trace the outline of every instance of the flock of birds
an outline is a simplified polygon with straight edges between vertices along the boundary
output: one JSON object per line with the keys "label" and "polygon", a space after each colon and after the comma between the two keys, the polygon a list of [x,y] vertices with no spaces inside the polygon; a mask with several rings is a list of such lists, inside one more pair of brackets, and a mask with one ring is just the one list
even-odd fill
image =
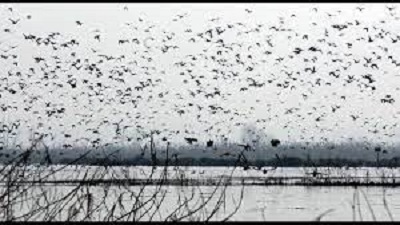
{"label": "flock of birds", "polygon": [[[224,21],[221,16],[201,21],[207,24],[205,30],[185,22],[191,16],[189,12],[176,15],[171,21],[180,29],[172,31],[167,27],[160,26],[145,18],[139,17],[125,23],[123,28],[133,32],[118,38],[114,53],[108,53],[100,46],[108,37],[100,29],[91,27],[84,21],[68,18],[76,27],[74,34],[58,32],[28,32],[21,29],[21,24],[30,24],[37,15],[23,15],[11,6],[1,8],[0,37],[0,113],[3,117],[0,122],[1,148],[8,146],[23,148],[22,135],[30,135],[30,141],[41,136],[49,146],[71,149],[78,145],[97,147],[123,143],[130,144],[148,141],[149,134],[162,143],[178,141],[212,147],[218,142],[235,142],[248,151],[252,150],[252,140],[231,140],[229,135],[236,129],[245,127],[249,121],[265,132],[282,128],[289,138],[293,130],[300,130],[300,141],[329,142],[330,132],[339,129],[343,119],[379,138],[394,136],[399,123],[390,123],[385,116],[373,117],[369,112],[343,111],[350,105],[357,109],[358,99],[370,98],[377,109],[389,110],[395,121],[400,113],[396,108],[399,88],[389,89],[380,80],[395,76],[400,66],[400,58],[395,54],[396,45],[400,44],[400,36],[388,26],[400,23],[397,7],[386,6],[387,15],[385,20],[378,20],[373,23],[364,23],[363,17],[364,7],[353,8],[354,17],[344,21],[341,17],[341,11],[325,12],[311,6],[308,17],[312,18],[316,16],[325,17],[323,21],[316,19],[300,20],[295,13],[277,18],[279,20],[255,23],[250,20],[241,22]],[[280,138],[269,138],[269,146],[276,147],[281,144]],[[246,9],[244,13],[250,18],[256,10]],[[90,37],[75,36],[86,31]],[[129,12],[129,7],[125,6],[121,11]],[[253,134],[252,138],[257,140],[259,134]],[[295,104],[287,104],[294,97]],[[245,128],[242,132],[254,132]]]}

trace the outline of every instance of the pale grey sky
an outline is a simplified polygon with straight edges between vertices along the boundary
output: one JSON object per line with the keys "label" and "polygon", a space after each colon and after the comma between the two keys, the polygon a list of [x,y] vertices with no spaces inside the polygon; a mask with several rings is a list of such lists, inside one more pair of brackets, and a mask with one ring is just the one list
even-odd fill
{"label": "pale grey sky", "polygon": [[[399,43],[392,43],[389,37],[395,38],[400,30],[400,20],[396,19],[399,9],[387,10],[388,4],[188,4],[2,4],[0,16],[0,49],[7,50],[9,46],[18,45],[11,53],[18,55],[19,66],[15,66],[8,60],[0,60],[1,78],[8,77],[9,84],[30,81],[25,95],[20,92],[14,95],[4,92],[0,104],[18,106],[16,110],[3,114],[3,119],[6,124],[22,118],[30,120],[26,123],[21,123],[21,138],[25,134],[29,124],[35,128],[39,122],[50,125],[56,138],[53,142],[72,142],[76,138],[86,137],[94,138],[86,129],[96,127],[106,118],[110,121],[110,125],[101,125],[100,136],[105,143],[112,140],[116,126],[111,124],[123,120],[122,125],[140,125],[146,129],[188,130],[190,134],[175,135],[172,142],[182,142],[184,137],[192,136],[203,140],[224,134],[238,141],[245,126],[254,125],[265,132],[269,138],[278,138],[284,141],[299,141],[301,136],[308,141],[318,141],[324,137],[331,141],[342,141],[350,138],[372,141],[399,141],[398,135],[388,136],[399,132],[398,121],[400,102],[397,98],[400,81],[399,69],[386,57],[390,55],[399,60]],[[98,101],[90,105],[86,96],[89,90],[81,82],[86,76],[92,82],[102,82],[111,88],[104,90],[103,98],[107,99],[117,95],[117,89],[134,88],[141,81],[161,79],[155,87],[132,93],[143,96],[136,109],[130,104],[121,105],[117,102],[105,104]],[[255,62],[253,71],[247,71],[239,65],[224,68],[209,58],[222,48],[214,43],[205,43],[198,40],[194,43],[187,41],[198,33],[240,22],[245,25],[237,25],[220,36],[226,44],[239,43],[243,46],[221,56],[229,63],[235,63],[235,54],[240,53],[243,60],[249,65]],[[85,71],[72,69],[71,63],[78,58],[99,61],[99,54],[118,56],[125,55],[126,59],[100,65],[104,77],[96,78]],[[57,39],[60,44],[74,37],[81,45],[67,49],[54,51],[49,47],[25,40],[23,34],[31,34],[45,38],[52,32],[60,32],[62,36]],[[52,85],[44,86],[43,74],[32,57],[45,57],[49,66],[55,66],[56,60],[51,56],[58,56],[66,70],[57,72],[58,78],[53,81],[65,84],[62,89]],[[138,75],[132,76],[124,74],[125,84],[107,79],[114,67],[123,65],[130,67]],[[44,114],[46,102],[64,104],[67,112],[60,118],[53,117],[49,118]],[[195,55],[198,59],[191,68],[194,79],[190,79],[190,75],[179,75],[188,68],[179,68],[175,63],[188,60],[188,55]],[[33,109],[40,110],[39,114],[23,111],[24,101],[34,94],[44,98],[33,105]],[[371,73],[376,80],[374,92],[356,86],[365,81],[360,76]],[[293,90],[276,86],[277,82],[289,81],[284,71],[293,72],[299,80],[289,82],[297,87]],[[214,79],[213,69],[239,72],[238,78]],[[20,77],[10,76],[7,71],[29,73],[29,67],[36,67],[36,75],[24,80]],[[262,87],[240,92],[240,88],[248,86],[248,77],[266,84]],[[165,54],[159,51],[167,35],[173,38],[165,43],[180,47]],[[199,89],[194,81],[201,75],[203,93],[193,98],[189,91],[195,92]],[[209,104],[232,112],[211,114],[207,112]],[[364,67],[364,57],[374,59],[380,69]],[[392,104],[383,104],[379,101],[387,94],[391,94],[397,100]],[[69,74],[78,80],[78,87],[72,90],[67,83]],[[130,43],[119,46],[118,39],[139,39],[140,44]],[[81,118],[78,114],[93,115],[92,121],[78,125]],[[331,86],[324,85],[312,87],[306,82],[314,82],[319,77],[322,83],[330,82]],[[348,75],[352,75],[361,81],[343,86]],[[214,92],[216,87],[223,95],[205,99],[204,94]],[[353,23],[341,31],[331,27],[335,24],[344,24]],[[341,78],[333,78],[328,72],[340,70]],[[297,106],[300,110],[292,114],[285,114],[286,110]],[[360,37],[368,39],[369,35],[374,39],[373,43],[355,40]],[[324,53],[306,51],[312,46],[320,48]],[[293,30],[282,32],[273,31],[272,26]],[[314,67],[318,71],[314,74],[305,71],[305,67]],[[300,55],[293,55],[296,47],[305,49]],[[22,19],[14,26],[8,18]],[[124,134],[133,136],[136,131],[130,128]],[[73,138],[65,140],[62,133],[72,134]],[[330,108],[336,105],[341,107],[334,114]],[[138,66],[126,64],[132,60],[137,60]],[[245,33],[255,29],[259,24],[259,32]],[[374,36],[383,33],[386,38],[380,39]],[[180,109],[186,110],[182,116],[176,112]],[[276,58],[284,57],[282,63],[277,63]],[[174,22],[177,14],[185,16]],[[340,58],[343,62],[335,63],[331,60]],[[350,115],[359,115],[359,119],[353,120]],[[95,34],[100,34],[100,41],[94,39]],[[141,56],[152,57],[151,63]],[[164,99],[158,98],[158,93],[164,93]],[[12,29],[11,33],[1,32],[8,28]],[[230,119],[234,112],[242,114]],[[381,59],[377,61],[374,54],[381,55]],[[78,27],[75,21],[80,21],[84,24]],[[244,59],[250,53],[254,59]],[[200,112],[195,104],[204,107]],[[265,55],[264,51],[271,51],[272,55]],[[194,107],[187,107],[190,102],[195,103]],[[315,120],[325,113],[320,122]],[[205,132],[211,125],[214,130]],[[324,37],[327,42],[317,42]],[[71,52],[76,52],[76,57],[71,57]],[[355,65],[353,59],[362,61]],[[361,13],[356,7],[365,8]],[[200,123],[196,118],[201,112]],[[41,132],[48,132],[46,125]],[[369,132],[378,128],[379,133]],[[14,9],[11,13],[8,9],[9,5]],[[27,14],[32,16],[31,20],[26,19]],[[346,45],[350,42],[354,44],[350,48]],[[304,99],[301,94],[307,94],[308,98]],[[302,38],[307,33],[308,41]],[[339,99],[344,94],[347,100]],[[140,66],[155,68],[148,70]],[[119,111],[112,116],[113,109]],[[125,117],[128,112],[133,118]],[[258,118],[266,121],[257,123]],[[317,62],[311,62],[315,55]],[[350,66],[347,71],[342,66]],[[141,113],[142,118],[134,118]],[[267,82],[276,79],[271,85]],[[369,27],[368,33],[363,27]],[[274,45],[269,46],[267,40]],[[208,57],[202,58],[201,53]],[[356,20],[361,24],[356,26]],[[280,17],[284,18],[281,24]]]}

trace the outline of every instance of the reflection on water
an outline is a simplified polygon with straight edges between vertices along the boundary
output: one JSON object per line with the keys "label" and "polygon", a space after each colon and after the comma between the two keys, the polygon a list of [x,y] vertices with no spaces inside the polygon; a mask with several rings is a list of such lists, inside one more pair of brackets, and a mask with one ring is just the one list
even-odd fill
{"label": "reflection on water", "polygon": [[[242,188],[244,188],[244,194],[241,206],[231,219],[237,221],[260,221],[264,220],[273,221],[291,220],[295,221],[324,220],[390,220],[400,214],[400,187],[378,186],[360,186],[356,188],[352,186],[281,186],[275,185],[263,186],[251,184],[243,187],[239,185],[227,187],[224,197],[225,202],[217,213],[213,216],[211,220],[219,220],[224,218],[232,212],[239,201]],[[108,180],[123,179],[137,179],[146,178],[151,171],[151,167],[112,167],[107,170],[102,167],[81,167],[77,168],[72,166],[54,173],[48,168],[31,168],[25,172],[25,177],[29,180],[41,180],[33,186],[29,187],[29,191],[22,195],[16,200],[17,204],[12,209],[16,217],[33,210],[41,211],[38,206],[45,205],[49,202],[56,202],[78,187],[77,191],[71,197],[83,202],[88,194],[93,195],[89,202],[94,208],[99,207],[93,214],[89,220],[103,220],[111,205],[118,204],[114,211],[116,215],[123,214],[126,209],[132,208],[135,202],[135,196],[140,192],[141,186],[134,186],[117,184],[97,184],[89,186],[72,183],[59,183],[55,185],[54,181],[75,179],[79,181],[86,175],[92,179]],[[185,207],[193,209],[200,204],[203,199],[211,196],[216,187],[212,185],[202,186],[197,185],[189,186],[162,186],[158,191],[154,185],[146,186],[139,201],[145,201],[156,193],[166,193],[164,197],[157,196],[156,199],[163,202],[154,215],[153,220],[164,220],[184,198],[189,198],[194,193],[193,201]],[[338,177],[345,180],[356,177],[365,178],[365,174],[369,174],[369,178],[394,177],[400,178],[400,169],[384,168],[318,168],[319,172],[326,173],[331,177]],[[308,175],[312,168],[270,168],[269,174],[263,174],[258,171],[251,170],[245,171],[239,168],[231,175],[239,179],[246,178],[250,179],[282,177],[287,178],[303,177]],[[214,179],[231,173],[231,169],[222,167],[180,167],[178,172],[169,167],[168,180],[183,173],[187,178],[198,179]],[[218,187],[215,195],[204,210],[198,210],[196,216],[185,220],[198,220],[212,210],[221,195],[223,187]],[[45,213],[40,212],[31,220],[41,220]],[[64,220],[68,212],[64,212],[54,220]],[[158,178],[165,170],[157,169],[154,178]],[[30,184],[14,185],[19,191]],[[5,182],[0,188],[0,193],[4,192],[6,187]],[[144,215],[142,220],[146,221],[148,215]],[[64,209],[71,211],[69,204]],[[11,195],[18,195],[15,190]],[[55,203],[54,208],[60,207]],[[386,196],[386,205],[383,197]],[[76,200],[67,200],[73,203]],[[45,180],[50,182],[44,184]],[[86,202],[82,207],[86,207]],[[80,216],[75,219],[79,220]]]}
{"label": "reflection on water", "polygon": [[[312,221],[321,216],[321,220],[373,221],[375,216],[375,220],[390,220],[390,214],[396,220],[396,215],[400,215],[400,188],[380,187],[357,187],[343,186],[331,187],[327,186],[319,187],[313,186],[309,187],[303,186],[244,186],[244,197],[240,208],[230,220],[235,221],[287,221]],[[166,195],[156,215],[152,220],[163,220],[169,215],[182,199],[187,198],[194,192],[196,200],[189,204],[189,208],[194,209],[200,200],[198,193],[202,193],[204,197],[210,196],[215,187],[211,186],[163,186],[158,192],[165,192]],[[138,193],[140,187],[136,186],[127,187],[111,186],[106,187],[98,186],[89,186],[87,190],[94,195],[93,201],[94,205],[99,204],[111,205],[120,197],[121,203],[126,208],[132,207],[134,202],[130,193]],[[226,202],[211,220],[219,220],[224,218],[232,212],[234,206],[239,200],[242,186],[228,186],[226,192]],[[51,186],[34,187],[30,193],[37,193],[45,187],[48,200],[55,199],[74,189],[72,186]],[[14,213],[18,214],[24,211],[32,210],[37,203],[32,199],[24,202]],[[92,216],[92,220],[101,220],[107,211],[101,208]],[[143,195],[143,200],[150,197],[155,191],[156,186],[148,186]],[[208,206],[207,204],[206,210],[212,210],[222,190],[220,189]],[[108,193],[105,202],[102,196],[107,187]],[[387,209],[384,204],[384,193],[387,201]],[[66,220],[61,216],[55,220]],[[203,211],[198,212],[200,218]],[[141,219],[146,220],[147,215]],[[119,213],[117,208],[115,214]]]}
{"label": "reflection on water", "polygon": [[[239,211],[232,219],[235,220],[263,220],[263,219],[275,221],[282,220],[314,220],[324,212],[329,212],[320,220],[353,220],[353,211],[355,211],[355,220],[367,220],[372,221],[374,215],[377,220],[390,220],[389,212],[391,213],[396,221],[396,217],[400,212],[400,201],[399,188],[377,187],[317,187],[295,186],[271,186],[267,187],[253,186],[247,186],[245,192],[244,203]],[[384,194],[384,190],[386,190],[386,198],[388,210],[385,209],[383,198]]]}

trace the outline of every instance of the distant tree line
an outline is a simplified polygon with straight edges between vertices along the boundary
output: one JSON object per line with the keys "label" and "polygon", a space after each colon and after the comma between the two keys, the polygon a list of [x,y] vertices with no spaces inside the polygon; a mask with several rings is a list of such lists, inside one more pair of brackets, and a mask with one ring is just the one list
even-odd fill
{"label": "distant tree line", "polygon": [[[339,158],[309,160],[296,157],[282,157],[284,158],[276,159],[249,161],[242,166],[267,167],[328,167],[326,166],[335,167],[343,167],[347,166],[352,167],[375,167],[379,166],[384,167],[400,167],[400,157],[395,157],[388,159],[384,159],[380,160],[379,164],[375,161],[370,161]],[[86,165],[109,166],[151,166],[155,164],[150,159],[144,158],[138,158],[118,160],[114,159],[83,159],[73,163],[73,164]],[[235,166],[235,159],[217,158],[178,158],[180,159],[170,161],[168,165],[172,166]],[[166,161],[162,159],[157,159],[156,165],[161,166],[166,166]],[[67,160],[61,160],[59,164],[72,164]]]}
{"label": "distant tree line", "polygon": [[[239,143],[221,143],[210,141],[203,143],[190,143],[171,146],[164,143],[154,143],[152,137],[146,146],[105,146],[97,148],[78,147],[70,149],[57,148],[51,149],[46,146],[42,149],[37,147],[33,149],[25,163],[32,164],[66,164],[96,165],[151,166],[165,166],[168,162],[168,166],[233,166],[239,153],[243,151],[244,165],[260,167],[264,166],[281,167],[323,166],[400,166],[400,145],[396,144],[391,145],[361,142],[333,143],[286,143],[274,138],[268,141],[252,142],[245,134],[243,140]],[[7,148],[0,150],[0,164],[6,164],[18,155],[24,153],[23,149]],[[256,140],[266,139],[263,137]]]}

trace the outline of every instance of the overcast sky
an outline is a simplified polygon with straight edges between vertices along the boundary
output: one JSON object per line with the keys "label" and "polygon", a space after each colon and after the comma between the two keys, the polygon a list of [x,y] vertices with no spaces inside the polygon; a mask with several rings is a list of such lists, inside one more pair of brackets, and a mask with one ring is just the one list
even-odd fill
{"label": "overcast sky", "polygon": [[[324,137],[331,141],[343,141],[351,138],[376,142],[399,140],[398,135],[388,136],[399,132],[398,121],[400,102],[397,98],[400,81],[399,70],[387,57],[399,59],[399,44],[391,41],[400,31],[400,22],[396,18],[398,9],[388,10],[389,4],[171,4],[1,4],[0,25],[1,30],[10,28],[12,33],[0,32],[0,49],[7,50],[11,46],[19,46],[7,53],[18,55],[19,66],[14,66],[11,60],[0,60],[1,77],[8,77],[8,83],[27,82],[26,93],[2,94],[0,104],[17,106],[3,115],[3,123],[8,124],[19,119],[28,120],[21,124],[20,137],[25,137],[30,124],[35,130],[53,133],[59,143],[82,137],[96,138],[85,129],[98,127],[102,120],[108,119],[111,125],[101,125],[100,137],[106,142],[110,141],[115,133],[115,126],[111,124],[123,119],[122,126],[139,124],[146,129],[188,130],[188,134],[177,134],[171,140],[177,142],[182,141],[183,137],[192,136],[204,140],[222,135],[239,140],[245,127],[252,126],[265,132],[269,138],[278,138],[284,141],[319,141]],[[142,98],[136,109],[130,104],[121,105],[117,102],[106,104],[98,102],[89,105],[88,98],[82,92],[88,89],[79,82],[86,77],[95,79],[86,72],[73,70],[59,72],[58,82],[66,84],[63,88],[44,85],[43,75],[33,58],[41,56],[47,59],[50,66],[56,62],[50,57],[57,56],[68,69],[74,59],[69,55],[75,51],[78,58],[99,61],[99,54],[127,57],[123,61],[101,65],[104,76],[95,80],[110,86],[103,98],[111,98],[117,90],[137,86],[139,81],[160,79],[156,86],[139,92]],[[197,40],[195,44],[187,40],[201,32],[241,22],[244,26],[237,25],[220,36],[227,43],[241,43],[242,47],[222,54],[228,62],[235,62],[235,54],[240,53],[243,60],[254,67],[254,71],[247,71],[236,65],[231,68],[218,65],[209,58],[219,50],[218,44]],[[44,37],[53,32],[61,32],[60,40],[78,39],[80,45],[56,51],[48,47],[38,46],[24,39],[23,33]],[[129,61],[135,59],[139,64],[136,77],[124,75],[126,83],[110,82],[108,78],[112,69]],[[66,113],[58,118],[45,116],[45,102],[65,105]],[[179,74],[186,69],[173,65],[177,62],[188,60],[188,55],[195,55],[199,58],[192,68],[193,81],[188,75]],[[224,71],[239,70],[239,76],[234,79],[213,79],[213,68]],[[372,91],[356,86],[364,82],[361,76],[369,73],[374,77],[376,90]],[[297,80],[290,82],[294,89],[277,87],[276,83],[288,81],[285,71],[299,73]],[[42,98],[28,113],[23,109],[30,94],[38,95]],[[24,79],[9,75],[8,71],[28,73],[30,66],[38,69],[33,77]],[[249,77],[266,84],[262,87],[239,91],[243,87],[248,87]],[[209,105],[219,106],[232,112],[211,114],[206,111]],[[72,90],[66,82],[69,74],[78,79],[78,88]],[[379,69],[364,66],[364,57],[373,58]],[[159,47],[164,44],[180,47],[163,54]],[[76,114],[94,115],[91,122],[78,124],[82,117]],[[137,38],[141,44],[119,44],[119,40]],[[332,85],[310,86],[307,81],[314,82],[318,78]],[[204,99],[204,93],[215,91],[219,89],[222,95]],[[383,104],[380,100],[390,93],[396,102]],[[190,91],[196,92],[197,88],[203,90],[202,97],[191,98]],[[341,31],[334,29],[331,25],[353,23]],[[344,86],[348,74],[360,80]],[[339,69],[340,78],[334,78],[328,73]],[[196,86],[195,79],[203,75],[202,87]],[[292,30],[284,32],[274,32],[273,26]],[[293,52],[296,47],[304,49],[303,53],[295,56]],[[139,66],[152,67],[149,75],[143,75],[145,70]],[[319,48],[323,53],[306,51],[313,46]],[[125,135],[135,135],[136,129],[126,129]],[[301,109],[292,114],[284,114],[289,108]],[[304,69],[315,66],[317,72],[312,74]],[[72,134],[74,138],[67,140],[63,138],[64,133]],[[8,18],[22,20],[14,26]],[[160,92],[165,94],[164,102],[157,97]],[[259,26],[260,32],[245,33]],[[173,36],[165,43],[161,42],[167,35]],[[48,125],[38,129],[37,124],[41,122]],[[145,61],[141,55],[152,58],[151,62]],[[331,59],[342,59],[341,63],[334,63]],[[333,106],[341,106],[336,112],[332,112]],[[102,37],[100,41],[93,39],[98,34]],[[176,112],[184,108],[185,113],[180,115]],[[184,15],[183,19],[174,20],[178,15]],[[199,112],[196,103],[205,109]],[[355,41],[362,36],[367,41]],[[368,37],[374,38],[374,42],[368,43]],[[355,66],[353,59],[362,61]],[[265,55],[264,51],[271,51],[272,55]],[[127,118],[126,113],[131,113],[132,119]],[[201,58],[201,54],[208,55],[207,59]],[[194,103],[194,107],[187,107],[188,103]],[[355,121],[351,115],[360,116]],[[356,7],[365,8],[361,13]],[[35,108],[40,114],[32,114]],[[150,26],[151,32],[143,31]],[[378,38],[380,32],[386,37]],[[326,42],[317,42],[324,37]],[[346,96],[346,100],[341,99],[342,94]],[[280,63],[275,59],[284,58]],[[82,25],[78,26],[76,21],[80,21]],[[342,67],[350,66],[347,71]],[[7,7],[13,7],[12,13]],[[355,25],[356,19],[361,25]],[[351,49],[346,43],[352,43]],[[1,84],[2,90],[7,84]],[[213,130],[206,131],[212,125]],[[327,43],[334,43],[334,48]],[[254,57],[245,59],[250,54]],[[382,59],[375,59],[378,54]],[[306,94],[307,100],[301,95]],[[274,46],[269,46],[267,40]]]}

